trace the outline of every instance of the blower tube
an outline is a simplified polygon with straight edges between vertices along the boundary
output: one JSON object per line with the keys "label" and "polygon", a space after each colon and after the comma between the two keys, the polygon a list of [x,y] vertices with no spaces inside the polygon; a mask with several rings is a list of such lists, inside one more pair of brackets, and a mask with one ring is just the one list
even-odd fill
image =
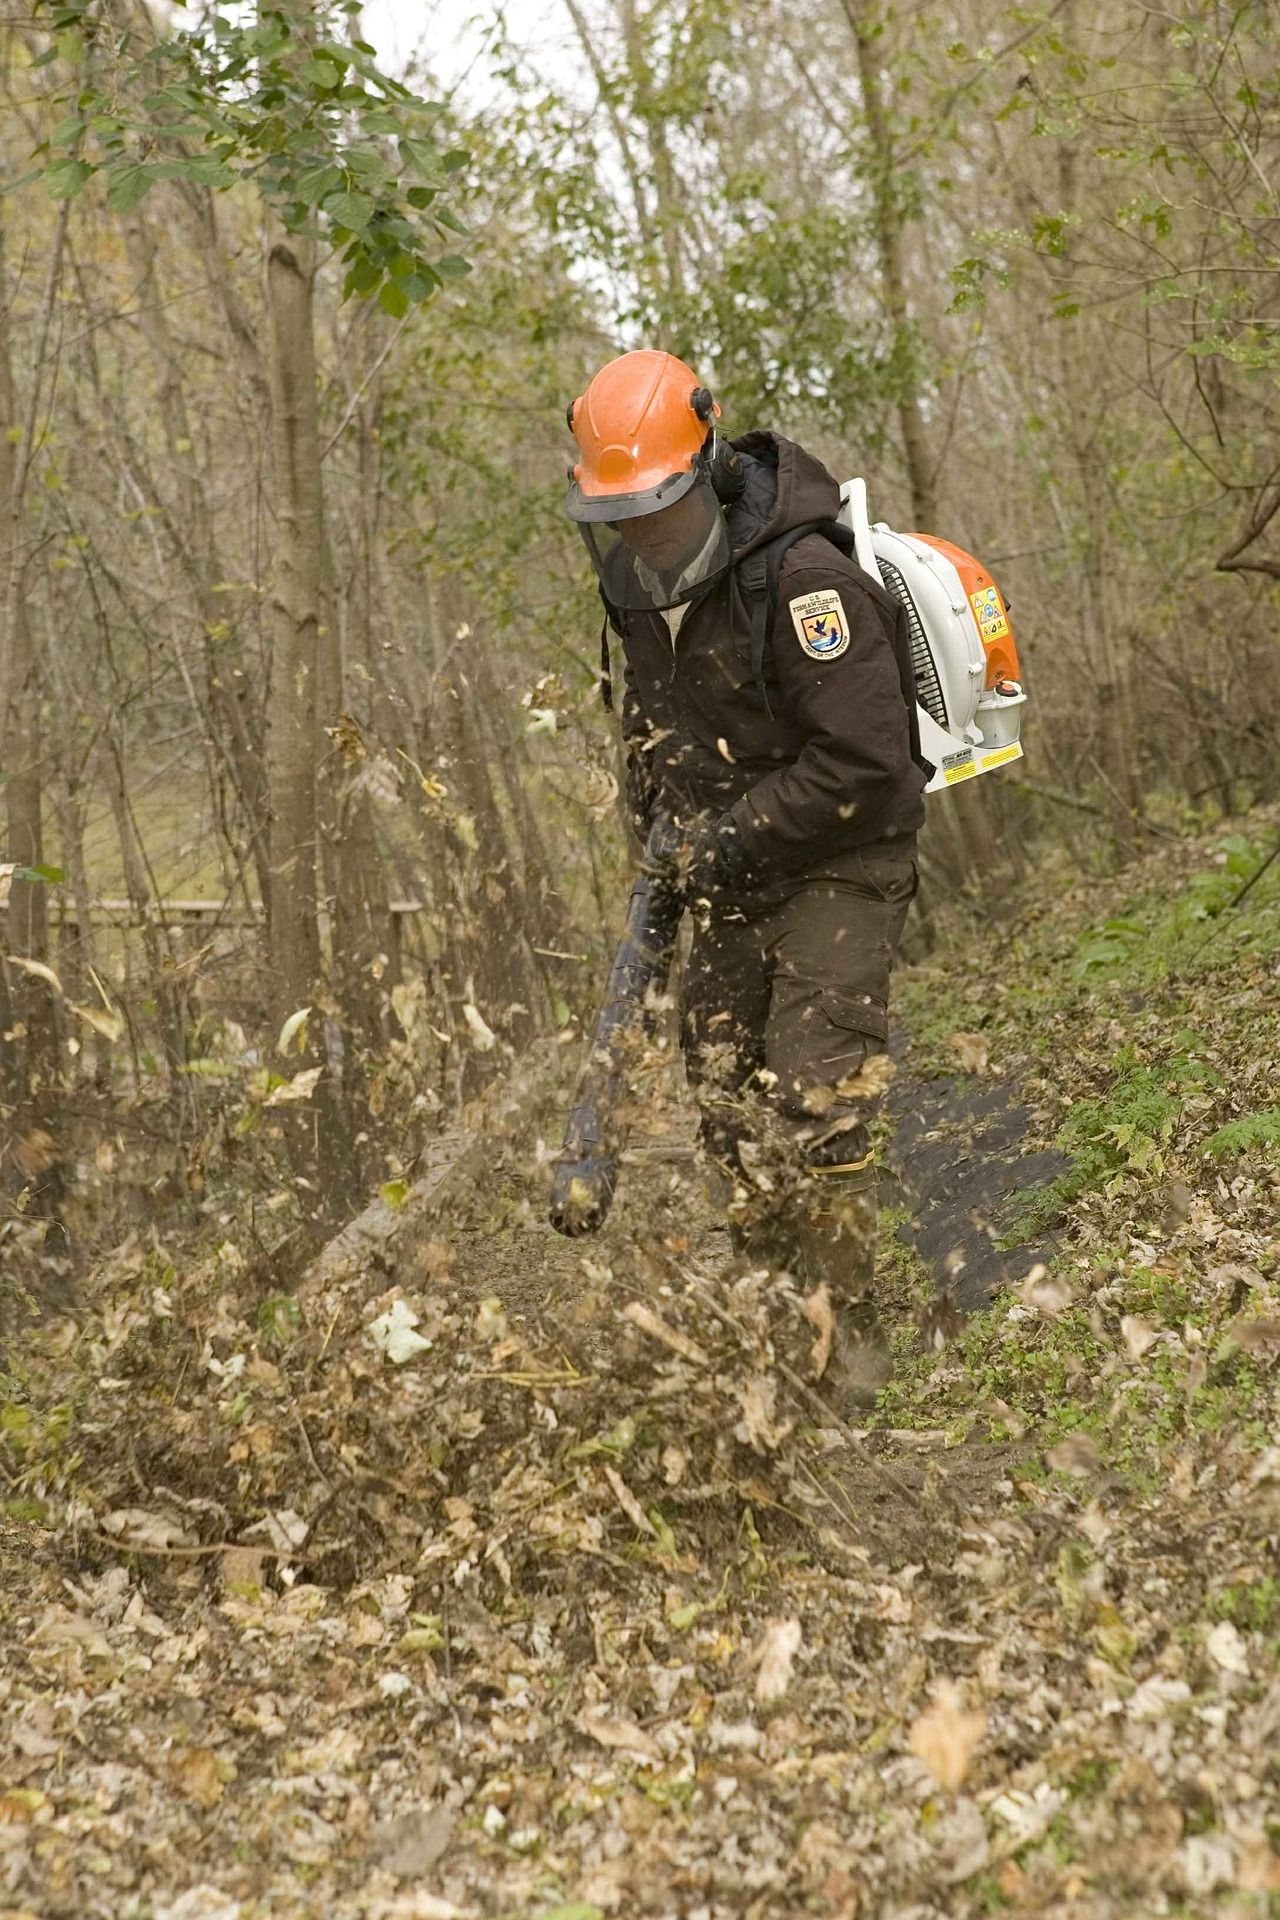
{"label": "blower tube", "polygon": [[598,1231],[608,1214],[616,1187],[619,1161],[627,1131],[619,1116],[627,1084],[627,1055],[634,1037],[651,1035],[656,1020],[650,1001],[665,989],[683,906],[679,891],[653,873],[643,872],[633,885],[622,938],[614,959],[589,1054],[579,1078],[552,1186],[549,1221],[558,1232],[571,1237]]}

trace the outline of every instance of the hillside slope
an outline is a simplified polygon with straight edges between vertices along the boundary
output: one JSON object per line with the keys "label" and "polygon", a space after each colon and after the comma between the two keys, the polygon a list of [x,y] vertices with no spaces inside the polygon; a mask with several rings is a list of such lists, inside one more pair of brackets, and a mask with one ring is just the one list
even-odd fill
{"label": "hillside slope", "polygon": [[538,1154],[496,1139],[474,1189],[414,1252],[263,1299],[233,1219],[202,1253],[129,1244],[5,1379],[0,1892],[6,1914],[148,1920],[370,1920],[857,1915],[1280,1913],[1280,863],[1259,874],[1280,822],[1259,816],[1197,842],[1169,843],[1118,881],[1044,882],[1013,924],[965,937],[904,982],[905,1085],[946,1074],[987,1113],[1023,1107],[1000,1201],[972,1223],[988,1242],[1047,1248],[990,1307],[956,1327],[911,1248],[911,1200],[887,1219],[882,1260],[899,1370],[872,1427],[857,1435],[821,1416],[777,1337],[789,1304],[766,1275],[725,1275],[726,1248],[676,1146],[640,1155],[607,1231],[584,1249],[545,1230]]}

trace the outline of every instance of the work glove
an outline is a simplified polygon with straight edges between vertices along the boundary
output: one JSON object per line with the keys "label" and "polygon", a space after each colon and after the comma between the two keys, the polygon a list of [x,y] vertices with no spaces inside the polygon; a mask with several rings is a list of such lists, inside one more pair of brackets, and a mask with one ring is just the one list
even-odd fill
{"label": "work glove", "polygon": [[710,822],[705,816],[686,826],[667,814],[657,815],[646,842],[642,863],[645,870],[678,893],[686,903],[731,891],[746,875],[749,863],[736,822],[729,812]]}

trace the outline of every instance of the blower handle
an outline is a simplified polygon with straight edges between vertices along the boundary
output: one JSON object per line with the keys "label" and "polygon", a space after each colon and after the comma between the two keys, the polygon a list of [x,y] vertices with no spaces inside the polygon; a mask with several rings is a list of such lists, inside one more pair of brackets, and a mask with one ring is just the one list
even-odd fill
{"label": "blower handle", "polygon": [[633,884],[623,934],[610,973],[588,1056],[581,1072],[553,1180],[549,1217],[555,1230],[571,1238],[599,1230],[608,1214],[617,1184],[619,1159],[628,1132],[618,1113],[627,1087],[627,1054],[635,1036],[652,1034],[656,1017],[651,1001],[666,985],[683,906],[679,893],[651,872],[643,872]]}
{"label": "blower handle", "polygon": [[872,539],[865,479],[855,477],[841,487],[842,505],[839,517],[848,524],[854,536],[855,552],[859,566],[876,581],[883,582]]}

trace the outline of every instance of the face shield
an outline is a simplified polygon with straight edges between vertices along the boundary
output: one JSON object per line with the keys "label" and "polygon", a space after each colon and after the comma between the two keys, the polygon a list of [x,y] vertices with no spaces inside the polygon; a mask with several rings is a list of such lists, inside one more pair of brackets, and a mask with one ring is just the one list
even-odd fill
{"label": "face shield", "polygon": [[567,510],[579,526],[608,603],[622,611],[660,611],[685,604],[727,571],[733,556],[728,526],[707,469],[700,460],[647,493],[588,497],[571,481]]}

